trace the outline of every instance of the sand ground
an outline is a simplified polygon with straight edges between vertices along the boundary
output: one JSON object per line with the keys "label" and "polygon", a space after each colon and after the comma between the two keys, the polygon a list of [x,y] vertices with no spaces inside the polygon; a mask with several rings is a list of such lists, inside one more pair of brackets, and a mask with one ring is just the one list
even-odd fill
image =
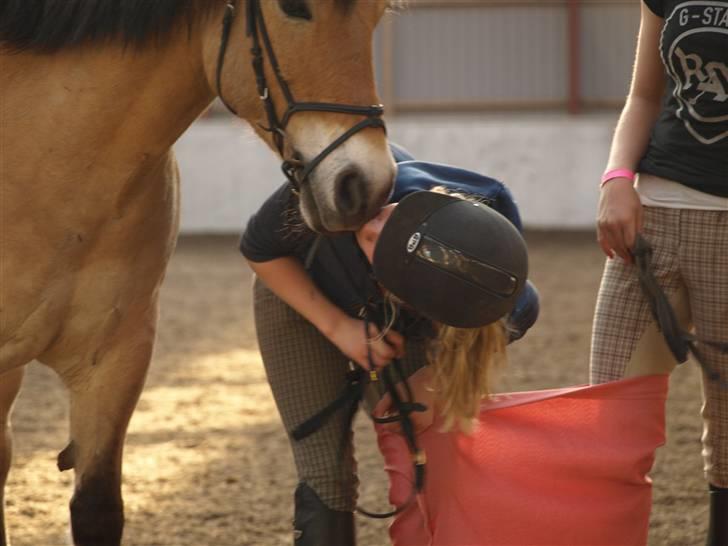
{"label": "sand ground", "polygon": [[[281,546],[291,544],[292,492],[295,482],[290,451],[270,394],[256,346],[250,299],[251,273],[237,253],[235,237],[191,237],[180,240],[165,282],[158,342],[147,384],[131,423],[126,444],[123,488],[127,521],[124,544],[132,546]],[[591,233],[529,233],[532,278],[542,293],[542,315],[535,328],[509,351],[511,360],[502,389],[522,390],[582,383],[586,381],[591,318],[603,260]],[[53,373],[38,364],[31,365],[13,416],[16,444],[15,458],[6,493],[6,516],[13,546],[51,546],[68,544],[67,508],[73,475],[56,471],[55,457],[67,442],[67,404],[63,387]],[[706,498],[701,459],[700,381],[697,367],[690,363],[673,373],[668,410],[668,445],[660,449],[653,474],[655,502],[651,526],[651,546],[688,546],[702,544],[706,523]],[[362,482],[362,501],[368,506],[385,506],[386,482],[368,421],[358,419],[357,444]],[[386,522],[359,519],[360,546],[386,546]]]}

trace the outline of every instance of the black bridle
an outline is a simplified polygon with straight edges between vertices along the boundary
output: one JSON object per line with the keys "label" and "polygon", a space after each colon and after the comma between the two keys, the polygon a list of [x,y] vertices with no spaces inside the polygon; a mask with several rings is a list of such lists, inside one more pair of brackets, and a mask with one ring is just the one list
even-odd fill
{"label": "black bridle", "polygon": [[[263,105],[268,121],[268,126],[259,126],[264,130],[270,132],[274,143],[283,160],[282,170],[295,191],[299,191],[309,175],[330,153],[356,133],[366,128],[371,127],[386,129],[382,118],[383,112],[383,105],[362,106],[316,102],[297,102],[281,72],[265,23],[260,5],[260,0],[247,0],[247,35],[251,40],[252,65],[256,80],[257,91]],[[337,138],[309,162],[305,162],[299,152],[293,151],[291,156],[286,158],[284,152],[286,136],[285,130],[292,116],[297,112],[326,112],[364,116],[365,118],[353,126]],[[216,83],[218,95],[223,103],[233,114],[238,115],[234,108],[224,100],[222,89],[222,73],[232,22],[236,12],[236,0],[228,0],[225,11],[217,67]],[[264,68],[264,52],[268,60],[288,107],[280,118],[272,99]]]}

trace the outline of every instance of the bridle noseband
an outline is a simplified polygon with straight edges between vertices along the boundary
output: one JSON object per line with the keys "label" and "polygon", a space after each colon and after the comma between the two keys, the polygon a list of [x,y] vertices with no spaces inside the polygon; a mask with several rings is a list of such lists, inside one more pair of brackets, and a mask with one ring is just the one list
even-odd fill
{"label": "bridle noseband", "polygon": [[[247,0],[247,35],[251,40],[252,65],[256,80],[257,91],[263,105],[268,121],[268,127],[260,126],[263,130],[271,133],[275,145],[283,160],[282,169],[295,192],[299,191],[310,174],[330,153],[356,133],[368,127],[385,128],[382,105],[361,106],[331,103],[309,102],[297,102],[281,72],[265,23],[260,5],[260,0]],[[306,163],[299,152],[293,151],[292,156],[286,159],[284,152],[286,136],[285,130],[292,116],[297,113],[306,111],[311,112],[326,112],[364,116],[365,118],[342,134],[310,161]],[[236,10],[236,0],[228,0],[225,11],[217,67],[216,82],[218,95],[223,103],[233,114],[238,115],[234,108],[224,100],[222,89],[222,71],[232,23]],[[264,51],[288,106],[282,117],[278,116],[270,92],[264,69]]]}

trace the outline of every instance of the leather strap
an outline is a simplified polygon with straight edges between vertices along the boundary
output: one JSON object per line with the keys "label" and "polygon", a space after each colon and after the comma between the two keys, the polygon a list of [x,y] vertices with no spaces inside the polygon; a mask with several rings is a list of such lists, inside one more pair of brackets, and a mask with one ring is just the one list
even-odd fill
{"label": "leather strap", "polygon": [[[247,0],[247,35],[251,41],[251,62],[256,82],[256,89],[263,105],[268,125],[258,125],[264,130],[271,133],[274,144],[283,159],[282,168],[283,172],[296,192],[300,191],[301,185],[305,183],[312,171],[335,149],[361,130],[368,128],[381,128],[386,131],[385,123],[381,118],[383,114],[383,105],[364,106],[332,103],[308,102],[296,102],[288,84],[282,74],[265,22],[260,5],[260,0]],[[346,131],[309,162],[305,164],[300,153],[293,150],[289,158],[285,157],[286,128],[292,116],[300,112],[325,112],[366,117]],[[236,0],[228,0],[222,24],[221,42],[218,54],[216,79],[217,93],[223,103],[235,116],[239,114],[225,99],[222,90],[222,72],[233,19],[236,13]],[[286,101],[286,110],[280,118],[275,107],[265,73],[265,60],[266,56],[279,87]]]}
{"label": "leather strap", "polygon": [[[368,372],[356,364],[350,362],[345,385],[338,397],[318,412],[293,429],[290,436],[299,441],[318,430],[338,411],[347,410],[347,430],[351,429],[354,417],[364,397],[367,386],[375,378],[381,378],[392,400],[392,404],[396,412],[392,417],[380,418],[370,415],[373,421],[380,424],[398,422],[411,454],[414,472],[414,483],[409,497],[403,504],[390,511],[381,513],[368,510],[360,506],[356,507],[357,512],[370,518],[383,519],[399,514],[410,506],[424,487],[426,458],[425,453],[418,447],[415,429],[411,419],[411,413],[427,411],[427,407],[415,401],[413,393],[398,359],[394,359],[392,363],[376,373]],[[374,321],[367,301],[366,289],[358,285],[333,244],[331,248],[340,266],[345,273],[353,291],[357,295],[364,313],[363,320],[365,340],[369,335],[369,325]],[[368,358],[371,371],[376,369],[369,345]],[[342,438],[341,448],[342,453],[349,436],[348,431]],[[399,382],[403,385],[405,397],[401,396],[397,386]],[[382,325],[377,324],[381,330]]]}
{"label": "leather strap", "polygon": [[231,105],[226,102],[222,92],[222,76],[226,51],[229,40],[230,32],[232,23],[235,13],[235,5],[234,1],[229,1],[226,5],[222,23],[221,44],[218,53],[216,76],[216,81],[217,93],[220,99],[229,111],[231,111],[234,115],[238,115],[236,111]]}
{"label": "leather strap", "polygon": [[717,382],[721,388],[728,389],[728,381],[719,372],[709,365],[698,344],[714,347],[724,353],[728,353],[728,341],[713,341],[700,339],[682,329],[674,311],[666,295],[654,276],[651,265],[652,249],[649,244],[642,236],[638,234],[632,252],[636,262],[640,285],[650,307],[659,329],[663,335],[670,350],[679,363],[683,363],[687,360],[689,352],[693,355],[710,381]]}

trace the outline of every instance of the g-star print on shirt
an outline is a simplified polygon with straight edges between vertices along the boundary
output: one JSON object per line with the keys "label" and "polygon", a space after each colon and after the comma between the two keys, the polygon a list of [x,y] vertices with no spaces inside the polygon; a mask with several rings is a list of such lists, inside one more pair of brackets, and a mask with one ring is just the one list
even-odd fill
{"label": "g-star print on shirt", "polygon": [[701,0],[693,0],[677,4],[666,18],[660,45],[661,56],[668,74],[674,82],[673,95],[677,102],[675,114],[684,124],[689,133],[702,144],[713,144],[728,137],[728,4],[724,2]]}

